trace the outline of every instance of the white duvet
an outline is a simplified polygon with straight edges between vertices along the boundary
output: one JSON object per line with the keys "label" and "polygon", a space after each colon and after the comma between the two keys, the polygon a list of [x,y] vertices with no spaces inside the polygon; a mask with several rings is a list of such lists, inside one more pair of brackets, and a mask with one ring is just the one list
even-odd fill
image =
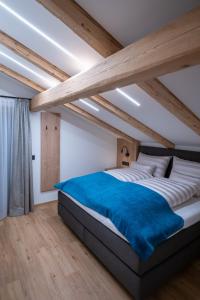
{"label": "white duvet", "polygon": [[198,189],[198,185],[190,183],[185,183],[185,184],[171,180],[167,178],[151,178],[146,180],[138,181],[136,183],[151,189],[152,190],[158,193],[162,196],[163,196],[170,206],[172,208],[173,208],[182,204],[189,200],[197,193]]}
{"label": "white duvet", "polygon": [[182,204],[189,200],[197,193],[199,188],[198,185],[190,182],[186,183],[182,183],[177,181],[166,178],[156,178],[151,175],[147,172],[142,171],[131,168],[126,168],[122,169],[116,169],[105,172],[122,181],[129,182],[134,182],[141,185],[146,187],[158,193],[166,199],[171,208],[173,208]]}
{"label": "white duvet", "polygon": [[105,173],[109,174],[122,181],[129,182],[134,182],[140,180],[148,179],[149,178],[153,178],[153,176],[149,173],[145,171],[139,170],[132,168],[121,168],[119,169],[115,169],[106,171]]}

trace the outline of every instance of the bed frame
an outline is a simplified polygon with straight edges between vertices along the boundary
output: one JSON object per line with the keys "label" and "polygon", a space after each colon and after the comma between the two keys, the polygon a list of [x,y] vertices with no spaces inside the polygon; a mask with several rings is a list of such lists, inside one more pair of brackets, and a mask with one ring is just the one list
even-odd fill
{"label": "bed frame", "polygon": [[[199,222],[188,228],[181,231],[161,244],[155,251],[148,261],[144,262],[140,260],[129,244],[85,211],[64,194],[59,191],[58,200],[58,213],[64,222],[79,238],[115,277],[129,292],[136,300],[140,300],[144,299],[152,293],[157,288],[174,274],[182,269],[200,254],[200,222]],[[140,147],[141,152],[152,155],[167,155],[176,156],[190,160],[200,162],[200,153],[196,152],[179,150],[169,150],[162,148],[144,147]],[[170,175],[171,163],[165,176]]]}

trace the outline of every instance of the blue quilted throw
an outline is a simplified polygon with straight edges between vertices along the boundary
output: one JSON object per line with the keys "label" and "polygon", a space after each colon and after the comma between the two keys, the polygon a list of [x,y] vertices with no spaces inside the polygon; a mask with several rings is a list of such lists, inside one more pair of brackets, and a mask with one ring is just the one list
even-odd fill
{"label": "blue quilted throw", "polygon": [[182,218],[174,213],[165,199],[160,194],[138,184],[127,182],[123,182],[108,174],[103,172],[99,172],[75,178],[56,184],[55,187],[67,193],[82,204],[95,211],[107,218],[109,218],[116,227],[126,238],[141,260],[147,260],[155,250],[156,246],[183,227],[184,221]]}

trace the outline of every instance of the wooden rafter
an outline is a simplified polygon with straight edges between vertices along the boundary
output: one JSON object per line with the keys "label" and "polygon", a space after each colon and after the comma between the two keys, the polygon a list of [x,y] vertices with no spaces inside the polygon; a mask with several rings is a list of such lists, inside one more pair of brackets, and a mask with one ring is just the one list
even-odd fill
{"label": "wooden rafter", "polygon": [[55,87],[36,96],[32,100],[31,106],[34,111],[72,101],[81,97],[89,97],[96,94],[107,91],[114,88],[144,81],[182,68],[200,63],[200,7],[179,18],[174,22],[154,33],[112,55],[99,64],[87,71],[69,79]]}
{"label": "wooden rafter", "polygon": [[158,80],[153,79],[155,80],[149,80],[145,82],[140,83],[139,86],[150,95],[160,104],[164,107],[175,116],[189,127],[195,132],[199,135],[200,135],[200,119],[190,110],[171,92]]}
{"label": "wooden rafter", "polygon": [[[61,0],[63,1],[55,0],[36,0],[40,3],[66,25],[72,29],[79,36],[85,41],[101,55],[104,57],[106,57],[122,49],[124,47],[113,37],[99,24],[82,8],[73,0]],[[143,82],[137,85],[143,90],[152,97],[153,97],[162,105],[194,131],[199,134],[199,120],[190,110],[161,83],[156,79],[151,79],[151,82]],[[180,110],[181,106],[183,108]]]}
{"label": "wooden rafter", "polygon": [[163,137],[159,134],[130,115],[111,103],[101,96],[92,96],[91,99],[92,100],[99,105],[110,112],[124,121],[128,123],[132,126],[136,128],[145,134],[149,136],[154,140],[161,144],[167,148],[173,148],[174,146],[174,144],[168,140]]}
{"label": "wooden rafter", "polygon": [[[139,143],[137,140],[129,136],[123,132],[116,128],[103,121],[84,110],[72,104],[67,104],[62,107],[66,108],[66,107],[72,111],[75,112],[89,121],[94,123],[99,126],[109,131],[113,134],[118,137],[124,138],[126,140]],[[12,70],[3,65],[0,65],[0,72],[5,74],[10,77],[20,82],[33,89],[37,90],[39,92],[46,90],[31,80]]]}
{"label": "wooden rafter", "polygon": [[79,36],[84,40],[93,48],[104,57],[107,57],[123,48],[124,47],[95,20],[80,6],[73,0],[36,0],[41,4],[65,24],[70,28]]}
{"label": "wooden rafter", "polygon": [[137,140],[129,136],[123,132],[116,128],[103,121],[102,120],[87,112],[81,108],[73,104],[69,103],[68,104],[64,104],[64,106],[74,112],[91,122],[94,123],[99,126],[108,130],[113,134],[118,137],[120,137],[126,139],[127,141],[134,142],[138,142]]}
{"label": "wooden rafter", "polygon": [[[63,81],[71,76],[68,75],[68,74],[58,68],[53,66],[47,61],[45,60],[40,56],[11,37],[6,34],[2,32],[0,32],[0,39],[4,45],[11,49],[13,51],[17,54],[28,60],[47,72],[49,74],[54,76],[53,72],[56,68],[56,73],[57,77],[55,77]],[[122,112],[117,114],[117,116],[123,120],[152,138],[164,146],[170,148],[168,147],[173,147],[173,143],[170,142],[159,134],[148,127],[136,119],[131,117],[127,118],[127,114],[120,110]],[[104,105],[104,108],[116,114],[117,108],[105,99],[104,99],[107,103],[107,105]],[[92,98],[90,99],[97,102],[98,99],[103,99],[103,97],[97,95],[97,96],[90,97]],[[126,118],[125,120],[124,115],[125,113]],[[102,103],[98,104],[102,105]]]}
{"label": "wooden rafter", "polygon": [[1,64],[0,67],[0,72],[14,79],[39,92],[41,92],[45,90],[45,89],[38,84],[29,79],[22,75]]}
{"label": "wooden rafter", "polygon": [[18,55],[26,59],[35,65],[39,67],[45,71],[52,76],[56,78],[61,81],[67,80],[70,76],[63,71],[58,68],[54,65],[50,63],[39,55],[16,40],[9,36],[5,33],[1,31],[0,32],[0,43],[4,45],[8,48],[10,49]]}

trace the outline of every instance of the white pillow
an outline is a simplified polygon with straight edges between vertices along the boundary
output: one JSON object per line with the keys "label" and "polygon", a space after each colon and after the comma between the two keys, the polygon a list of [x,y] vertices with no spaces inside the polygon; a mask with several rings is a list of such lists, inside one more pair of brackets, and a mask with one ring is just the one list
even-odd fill
{"label": "white pillow", "polygon": [[153,156],[144,154],[140,152],[139,156],[138,157],[137,162],[141,163],[142,164],[150,166],[154,166],[155,168],[154,173],[153,171],[153,176],[158,177],[164,177],[170,160],[172,158],[169,156]]}
{"label": "white pillow", "polygon": [[181,182],[190,182],[195,184],[199,186],[199,190],[197,194],[200,196],[200,163],[186,160],[178,158],[179,157],[174,157],[173,160],[173,165],[172,170],[170,175],[170,179]]}
{"label": "white pillow", "polygon": [[135,161],[131,163],[130,168],[137,169],[135,170],[140,170],[148,173],[152,175],[156,167],[154,166],[150,166],[138,163],[138,162]]}

